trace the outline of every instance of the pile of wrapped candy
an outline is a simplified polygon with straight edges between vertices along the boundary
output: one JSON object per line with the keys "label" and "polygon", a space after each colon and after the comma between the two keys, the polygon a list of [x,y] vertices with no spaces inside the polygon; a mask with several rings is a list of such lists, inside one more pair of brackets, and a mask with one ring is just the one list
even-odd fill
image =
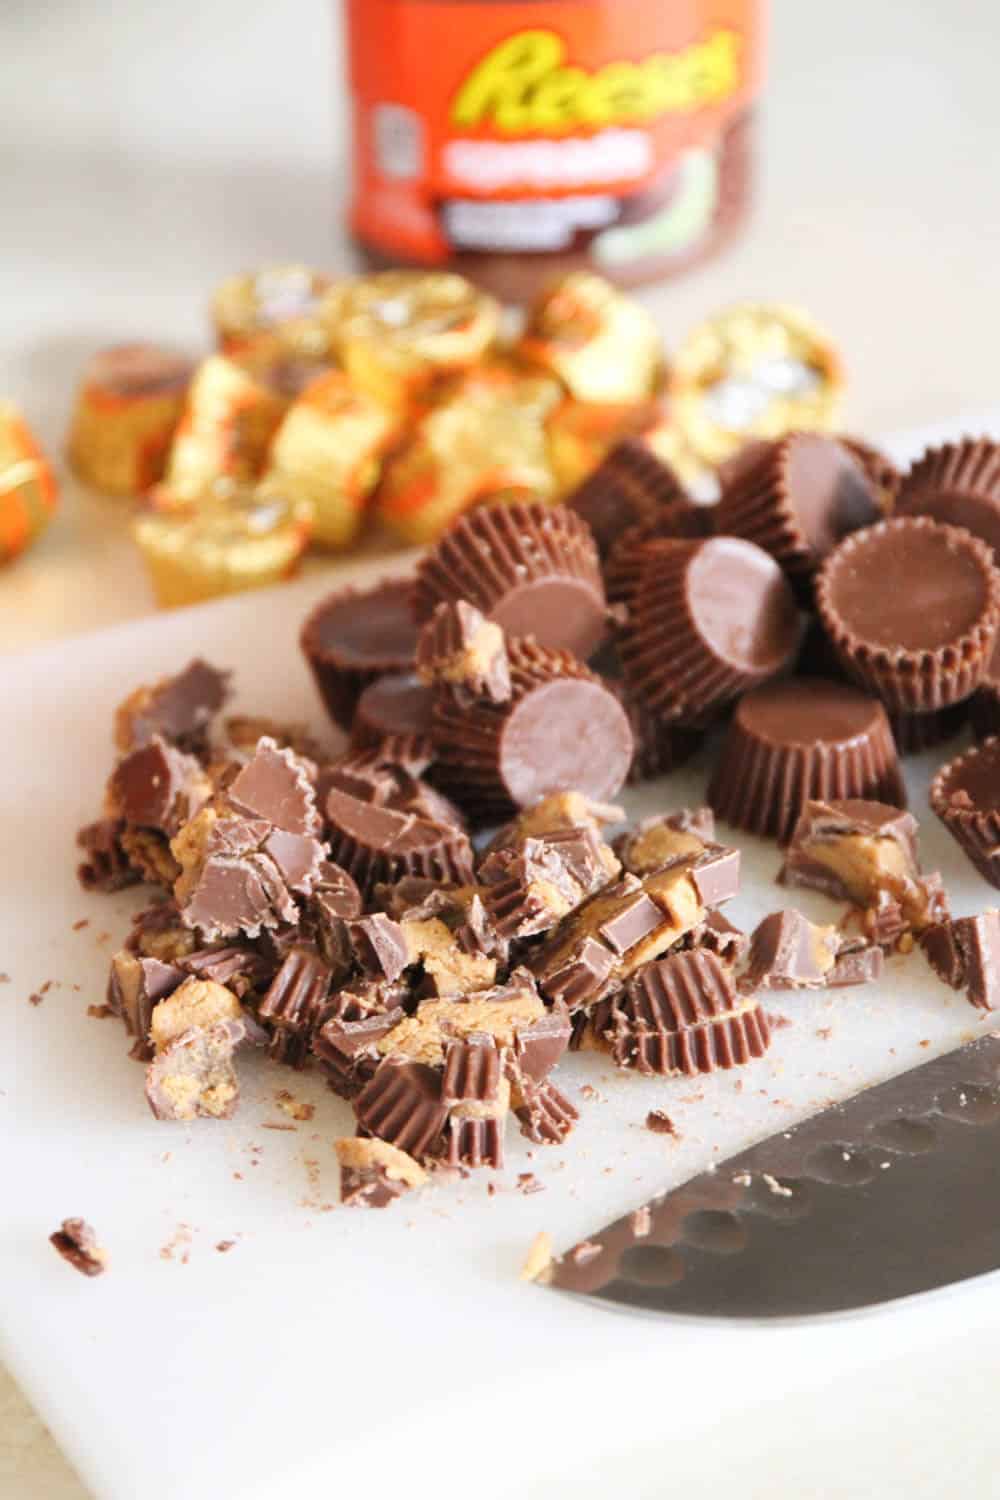
{"label": "pile of wrapped candy", "polygon": [[279,580],[293,571],[307,547],[347,548],[372,521],[408,543],[431,542],[459,515],[483,503],[557,502],[573,492],[620,441],[631,438],[670,464],[682,483],[696,485],[751,439],[773,439],[793,429],[831,429],[837,422],[843,384],[838,355],[806,315],[782,306],[739,306],[693,330],[668,360],[660,332],[644,306],[589,272],[566,275],[526,310],[516,331],[500,304],[455,273],[390,271],[339,281],[292,264],[234,278],[220,286],[211,303],[218,350],[197,364],[162,348],[138,344],[106,350],[94,359],[81,384],[70,440],[70,460],[81,479],[108,493],[143,497],[133,530],[161,604],[176,605]]}

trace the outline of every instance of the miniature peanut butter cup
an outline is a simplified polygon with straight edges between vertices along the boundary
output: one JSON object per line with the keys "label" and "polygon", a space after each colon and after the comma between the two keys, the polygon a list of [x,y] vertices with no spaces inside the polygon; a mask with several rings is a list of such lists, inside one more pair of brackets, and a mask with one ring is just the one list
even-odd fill
{"label": "miniature peanut butter cup", "polygon": [[730,722],[722,751],[708,790],[708,801],[719,817],[736,827],[787,842],[807,800],[831,801],[858,798],[905,806],[905,790],[885,706],[848,684],[817,678],[786,678],[763,685],[741,699]]}
{"label": "miniature peanut butter cup", "polygon": [[382,675],[413,671],[418,629],[413,621],[411,603],[412,586],[408,580],[387,579],[368,590],[342,589],[327,597],[310,613],[301,631],[300,643],[329,716],[342,728],[348,731],[361,691]]}
{"label": "miniature peanut butter cup", "polygon": [[624,674],[633,696],[658,716],[696,725],[716,709],[789,666],[797,653],[801,631],[794,595],[777,562],[758,546],[735,537],[721,536],[700,541],[670,541],[648,544],[620,645]]}
{"label": "miniature peanut butter cup", "polygon": [[847,673],[900,713],[934,712],[971,696],[985,674],[1000,628],[1000,574],[992,565],[990,548],[963,529],[942,525],[926,517],[902,517],[881,523],[845,540],[827,559],[817,580],[816,599],[821,620]]}
{"label": "miniature peanut butter cup", "polygon": [[971,700],[965,700],[945,708],[927,713],[904,713],[890,712],[890,723],[898,751],[902,756],[917,754],[946,742],[959,734],[969,719]]}
{"label": "miniature peanut butter cup", "polygon": [[1000,444],[984,439],[967,439],[928,450],[903,477],[897,503],[897,512],[902,515],[926,515],[941,523],[963,527],[988,544],[1000,557]]}
{"label": "miniature peanut butter cup", "polygon": [[812,432],[798,432],[763,448],[734,471],[715,509],[715,531],[742,537],[767,550],[793,578],[808,580],[824,558],[848,534],[879,521],[884,516],[879,491],[864,465],[844,442]]}
{"label": "miniature peanut butter cup", "polygon": [[692,539],[711,536],[713,506],[692,504],[685,502],[664,506],[645,522],[638,522],[624,530],[610,549],[604,564],[604,584],[609,603],[630,603],[649,544],[656,541],[678,539]]}
{"label": "miniature peanut butter cup", "polygon": [[512,635],[533,635],[543,647],[570,650],[585,660],[600,644],[606,634],[606,602],[596,546],[584,521],[563,506],[526,503],[481,508],[462,517],[422,560],[416,576],[413,603],[415,617],[422,623],[431,617],[439,603],[466,600]]}
{"label": "miniature peanut butter cup", "polygon": [[574,789],[597,801],[608,801],[625,782],[635,746],[627,715],[614,691],[568,652],[550,651],[534,641],[513,639],[508,642],[511,697],[501,705],[481,699],[462,707],[450,693],[440,693],[435,702],[433,732],[442,779],[452,797],[472,816],[483,821],[508,817],[520,807],[530,806],[551,793]]}
{"label": "miniature peanut butter cup", "polygon": [[[701,508],[689,500],[682,484],[672,470],[641,439],[629,439],[619,444],[594,471],[566,500],[567,507],[580,517],[590,529],[602,558],[606,558],[617,539],[630,526],[647,522],[664,510],[670,510],[679,528],[689,523],[693,529],[701,520]],[[699,531],[678,529],[676,535],[698,535]]]}
{"label": "miniature peanut butter cup", "polygon": [[968,702],[969,716],[976,739],[981,741],[1000,733],[1000,640],[991,656],[984,676],[976,692]]}
{"label": "miniature peanut butter cup", "polygon": [[992,738],[945,764],[933,780],[930,790],[931,807],[976,868],[990,884],[1000,889],[1000,738]]}
{"label": "miniature peanut butter cup", "polygon": [[430,732],[434,693],[413,672],[382,676],[367,686],[359,697],[351,727],[352,748],[380,750],[393,760],[410,768],[426,769],[434,755]]}

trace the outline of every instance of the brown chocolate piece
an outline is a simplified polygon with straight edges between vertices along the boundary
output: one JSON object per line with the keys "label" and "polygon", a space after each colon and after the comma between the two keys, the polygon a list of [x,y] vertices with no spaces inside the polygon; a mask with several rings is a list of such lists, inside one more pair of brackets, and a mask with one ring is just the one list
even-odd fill
{"label": "brown chocolate piece", "polygon": [[157,735],[175,747],[189,751],[203,750],[211,723],[229,695],[229,673],[218,671],[199,658],[194,660],[181,672],[149,687],[141,687],[120,705],[115,714],[115,743],[121,752],[125,753],[145,745]]}
{"label": "brown chocolate piece", "polygon": [[131,920],[132,928],[123,945],[127,951],[146,957],[155,957],[165,962],[178,962],[180,958],[195,951],[198,946],[194,934],[183,926],[175,901],[161,901],[134,914]]}
{"label": "brown chocolate piece", "polygon": [[609,604],[631,606],[644,564],[651,553],[655,556],[658,549],[649,547],[651,543],[674,540],[693,540],[711,536],[713,507],[684,501],[662,507],[647,520],[630,526],[618,536],[604,561],[604,582]]}
{"label": "brown chocolate piece", "polygon": [[539,975],[539,983],[550,1002],[564,1004],[571,1014],[597,1002],[613,982],[615,967],[615,956],[611,949],[590,936],[584,936],[573,947],[547,960],[544,969]]}
{"label": "brown chocolate piece", "polygon": [[86,1221],[78,1217],[63,1219],[60,1229],[49,1236],[49,1241],[64,1260],[80,1273],[89,1277],[94,1277],[103,1273],[107,1268],[105,1252],[98,1246],[95,1231]]}
{"label": "brown chocolate piece", "polygon": [[203,858],[180,910],[183,923],[209,939],[238,936],[257,937],[266,928],[298,922],[298,911],[285,870],[298,877],[297,887],[306,895],[322,861],[322,846],[313,840],[282,833],[261,820],[225,819],[214,825],[207,838]]}
{"label": "brown chocolate piece", "polygon": [[890,713],[890,723],[899,754],[903,756],[920,753],[954,738],[961,732],[969,718],[971,705],[976,695],[971,698],[938,710],[924,713]]}
{"label": "brown chocolate piece", "polygon": [[124,949],[113,957],[109,977],[107,1003],[115,1013],[121,1016],[129,1035],[135,1039],[130,1055],[136,1060],[147,1061],[153,1056],[149,1035],[153,1008],[181,985],[188,976],[182,967],[150,957],[138,957]]}
{"label": "brown chocolate piece", "polygon": [[578,828],[554,831],[492,852],[480,865],[479,878],[484,886],[483,901],[486,917],[503,938],[512,939],[538,935],[551,929],[560,919],[617,875],[620,867],[611,850],[591,828]]}
{"label": "brown chocolate piece", "polygon": [[423,627],[418,640],[416,659],[417,673],[422,683],[447,689],[461,705],[482,698],[495,703],[507,702],[511,690],[509,664],[503,629],[465,599],[440,602]]}
{"label": "brown chocolate piece", "polygon": [[[312,1050],[325,1074],[331,1088],[342,1097],[352,1100],[372,1078],[381,1061],[378,1042],[404,1018],[401,1006],[387,1007],[381,1004],[386,994],[377,991],[377,1002],[381,1006],[367,1014],[352,1015],[356,1006],[342,1004],[344,996],[340,997],[340,1007],[346,1014],[333,1016],[321,1025],[312,1040]],[[369,998],[376,1000],[376,992],[367,990],[363,996],[349,994],[348,1000],[362,1003]]]}
{"label": "brown chocolate piece", "polygon": [[648,544],[619,644],[626,683],[633,696],[659,717],[697,726],[739,695],[788,667],[798,652],[801,630],[794,596],[777,562],[758,546],[735,537],[722,536],[699,541],[667,541]]}
{"label": "brown chocolate piece", "polygon": [[554,1005],[546,1014],[529,1025],[516,1028],[514,1049],[508,1058],[508,1071],[512,1080],[522,1092],[532,1084],[539,1085],[546,1079],[569,1046],[572,1027],[568,1013],[561,1005]]}
{"label": "brown chocolate piece", "polygon": [[441,1073],[426,1064],[390,1056],[384,1059],[356,1099],[355,1107],[358,1123],[365,1130],[414,1156],[418,1160],[438,1154],[442,1145],[442,1136],[448,1111],[441,1097]]}
{"label": "brown chocolate piece", "polygon": [[382,675],[413,670],[418,630],[413,620],[411,605],[412,586],[409,580],[388,579],[366,591],[347,589],[336,591],[317,606],[304,623],[300,638],[301,648],[312,671],[319,693],[332,720],[344,730],[349,730],[357,701],[364,687]]}
{"label": "brown chocolate piece", "polygon": [[579,1114],[572,1102],[547,1078],[539,1083],[530,1082],[522,1084],[519,1090],[519,1101],[515,1104],[514,1113],[519,1122],[522,1134],[536,1144],[562,1144],[579,1119]]}
{"label": "brown chocolate piece", "polygon": [[272,959],[250,948],[230,945],[195,951],[178,959],[178,968],[182,974],[213,981],[230,989],[241,999],[269,983],[275,975],[275,964]]}
{"label": "brown chocolate piece", "polygon": [[921,936],[921,946],[928,961],[938,976],[954,989],[965,988],[970,1004],[985,1011],[1000,1008],[1000,910],[990,909],[975,916],[939,922],[929,926]]}
{"label": "brown chocolate piece", "polygon": [[971,750],[954,758],[941,768],[930,786],[930,806],[982,876],[991,884],[1000,888],[1000,738],[990,738]]}
{"label": "brown chocolate piece", "polygon": [[504,1165],[504,1119],[490,1115],[485,1117],[453,1115],[447,1120],[445,1158],[449,1166],[476,1168],[488,1167],[499,1169]]}
{"label": "brown chocolate piece", "polygon": [[308,947],[298,946],[291,949],[275,975],[257,1010],[258,1017],[261,1021],[295,1034],[309,1036],[316,1027],[329,995],[332,972],[315,951]]}
{"label": "brown chocolate piece", "polygon": [[858,683],[879,695],[898,713],[934,712],[969,697],[985,675],[1000,627],[1000,572],[993,566],[991,548],[963,530],[942,526],[926,517],[900,517],[867,529],[844,541],[827,559],[817,579],[816,598],[819,614],[846,672]]}
{"label": "brown chocolate piece", "polygon": [[[668,511],[677,516],[679,528],[689,521],[692,527],[700,520],[699,509],[688,498],[680,481],[671,469],[640,439],[629,439],[616,446],[593,472],[568,498],[567,504],[590,528],[602,559],[607,557],[615,542],[628,527]],[[694,535],[694,531],[678,530],[677,535]]]}
{"label": "brown chocolate piece", "polygon": [[272,738],[264,737],[258,742],[253,758],[229,785],[226,796],[230,804],[247,817],[266,820],[276,828],[291,834],[314,836],[320,831],[322,820],[316,806],[315,790],[309,775],[310,766],[289,750],[280,748]]}
{"label": "brown chocolate piece", "polygon": [[[401,762],[398,757],[400,753],[408,754],[407,748],[397,741],[382,748],[353,753],[323,767],[318,780],[318,793],[321,805],[325,807],[326,794],[333,788],[366,803],[417,816],[464,830],[464,818],[454,803],[419,776],[412,760]],[[421,751],[420,764],[427,758]]]}
{"label": "brown chocolate piece", "polygon": [[385,675],[367,686],[359,697],[351,727],[351,746],[357,750],[376,750],[388,761],[394,761],[415,774],[421,774],[435,758],[430,730],[434,693],[413,673]]}
{"label": "brown chocolate piece", "polygon": [[381,1209],[388,1206],[404,1193],[425,1184],[428,1176],[423,1168],[406,1153],[382,1141],[360,1137],[340,1138],[334,1143],[341,1169],[341,1202],[343,1206]]}
{"label": "brown chocolate piece", "polygon": [[455,1040],[449,1043],[446,1050],[441,1089],[442,1102],[450,1109],[459,1104],[468,1103],[494,1103],[499,1099],[502,1074],[500,1052],[489,1035],[474,1033],[467,1041]]}
{"label": "brown chocolate piece", "polygon": [[87,857],[77,867],[78,879],[84,890],[110,893],[138,883],[142,877],[140,871],[132,865],[121,841],[125,825],[123,819],[105,818],[79,829],[76,841]]}
{"label": "brown chocolate piece", "polygon": [[467,1039],[451,1041],[446,1048],[440,1098],[449,1110],[446,1134],[446,1158],[449,1164],[473,1167],[490,1166],[497,1168],[503,1165],[503,1140],[509,1088],[502,1074],[501,1054],[490,1035],[473,1033]]}
{"label": "brown chocolate piece", "polygon": [[727,919],[723,913],[716,911],[708,911],[704,920],[689,936],[689,946],[713,952],[724,964],[734,967],[744,959],[749,949],[749,937]]}
{"label": "brown chocolate piece", "polygon": [[547,650],[530,639],[508,641],[512,690],[510,701],[501,705],[479,701],[462,710],[448,695],[436,699],[433,730],[441,769],[452,795],[469,813],[485,822],[495,821],[550,794],[573,788],[598,801],[607,799],[620,789],[629,770],[634,746],[627,716],[613,692],[569,653]]}
{"label": "brown chocolate piece", "polygon": [[353,949],[358,962],[363,971],[375,978],[394,982],[411,962],[406,934],[402,926],[384,913],[377,912],[348,923],[348,929]]}
{"label": "brown chocolate piece", "polygon": [[831,988],[870,982],[880,976],[884,959],[881,947],[846,938],[837,927],[812,925],[798,910],[788,909],[767,915],[753,932],[744,983],[748,989],[780,989]]}
{"label": "brown chocolate piece", "polygon": [[127,753],[119,762],[109,779],[107,791],[107,810],[112,817],[122,819],[125,823],[161,831],[171,838],[189,818],[194,816],[213,790],[197,759],[173,748],[160,735],[154,735],[141,746]]}
{"label": "brown chocolate piece", "polygon": [[241,1020],[224,1019],[203,1028],[191,1028],[158,1052],[147,1068],[146,1093],[153,1115],[160,1120],[188,1121],[197,1118],[230,1118],[234,1112],[239,1098],[238,1080],[232,1061],[235,1048],[246,1036],[246,1027]]}
{"label": "brown chocolate piece", "polygon": [[461,884],[472,881],[472,852],[467,836],[458,829],[419,816],[369,804],[333,788],[326,795],[326,812],[331,832],[331,851],[335,860],[349,871],[363,892],[370,892],[377,882],[391,882],[405,875],[420,875]]}
{"label": "brown chocolate piece", "polygon": [[985,438],[966,438],[957,442],[930,449],[910,467],[901,484],[896,509],[899,515],[926,515],[938,522],[964,528],[985,542],[1000,556],[1000,444]]}
{"label": "brown chocolate piece", "polygon": [[476,509],[464,514],[438,541],[419,565],[414,591],[414,612],[420,623],[430,619],[439,603],[465,600],[512,636],[532,635],[542,647],[573,652],[584,660],[598,647],[606,634],[606,604],[597,551],[587,526],[567,508],[537,502]]}
{"label": "brown chocolate piece", "polygon": [[690,869],[691,879],[703,908],[714,908],[737,896],[739,888],[740,850],[711,843],[692,863]]}
{"label": "brown chocolate piece", "polygon": [[883,512],[880,492],[864,466],[846,444],[815,432],[796,432],[776,443],[763,445],[727,478],[715,514],[716,531],[746,538],[770,553],[793,578],[807,580],[826,556],[846,536],[881,520]]}
{"label": "brown chocolate piece", "polygon": [[863,798],[905,806],[905,790],[886,712],[880,703],[847,684],[816,678],[789,678],[766,684],[747,695],[737,705],[706,797],[718,816],[736,827],[787,841],[807,801]]}

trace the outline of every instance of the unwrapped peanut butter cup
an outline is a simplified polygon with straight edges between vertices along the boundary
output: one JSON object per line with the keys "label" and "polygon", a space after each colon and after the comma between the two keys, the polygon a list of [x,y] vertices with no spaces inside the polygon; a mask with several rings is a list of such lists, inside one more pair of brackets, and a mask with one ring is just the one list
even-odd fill
{"label": "unwrapped peanut butter cup", "polygon": [[945,764],[932,782],[930,790],[931,807],[980,873],[993,886],[1000,888],[1000,738],[992,738]]}
{"label": "unwrapped peanut butter cup", "polygon": [[[589,526],[603,559],[621,535],[629,526],[648,522],[666,508],[677,518],[677,536],[702,534],[693,529],[700,520],[701,508],[689,500],[680,481],[671,469],[640,439],[629,439],[616,446],[600,465],[567,499],[566,505]],[[692,530],[682,529],[686,522],[691,524]]]}
{"label": "unwrapped peanut butter cup", "polygon": [[980,741],[1000,733],[1000,642],[992,654],[983,678],[976,692],[968,702],[969,716],[975,736]]}
{"label": "unwrapped peanut butter cup", "polygon": [[461,518],[422,560],[414,583],[413,608],[420,623],[430,618],[439,603],[466,600],[510,634],[534,636],[542,646],[570,650],[585,659],[599,646],[606,632],[606,603],[596,547],[586,525],[566,507],[534,503],[482,508]]}
{"label": "unwrapped peanut butter cup", "polygon": [[864,465],[845,443],[814,432],[796,432],[775,443],[765,445],[731,476],[714,511],[716,531],[746,538],[770,553],[792,577],[807,581],[827,554],[848,534],[881,520],[884,513],[878,488]]}
{"label": "unwrapped peanut butter cup", "polygon": [[718,816],[736,827],[787,842],[807,801],[862,798],[905,807],[905,790],[885,706],[848,684],[817,678],[785,678],[766,684],[741,698],[733,716],[708,791],[708,800]]}
{"label": "unwrapped peanut butter cup", "polygon": [[633,696],[660,717],[696,725],[721,706],[789,666],[797,653],[801,631],[794,595],[777,562],[758,546],[735,537],[722,536],[698,541],[670,541],[648,544],[620,645],[625,677]]}
{"label": "unwrapped peanut butter cup", "polygon": [[986,672],[1000,625],[1000,573],[993,566],[989,547],[965,530],[940,524],[926,517],[900,517],[866,529],[841,543],[823,565],[815,586],[819,615],[845,669],[854,680],[882,698],[894,711],[904,713],[934,712],[971,696]]}
{"label": "unwrapped peanut butter cup", "polygon": [[624,530],[611,547],[604,562],[604,584],[609,603],[630,603],[649,544],[656,541],[678,539],[692,539],[711,536],[713,529],[712,516],[714,506],[696,505],[684,501],[663,506],[647,520],[637,522]]}
{"label": "unwrapped peanut butter cup", "polygon": [[329,716],[342,728],[349,731],[359,696],[367,685],[383,675],[408,672],[413,670],[418,630],[413,621],[411,602],[412,586],[408,580],[387,579],[368,590],[343,589],[333,593],[316,606],[303,625],[300,643]]}
{"label": "unwrapped peanut butter cup", "polygon": [[925,713],[906,713],[890,712],[890,722],[899,755],[917,754],[951,740],[961,732],[969,718],[971,700],[965,700],[939,710]]}
{"label": "unwrapped peanut butter cup", "polygon": [[434,754],[430,731],[434,692],[412,672],[381,676],[366,687],[359,697],[351,727],[351,744],[353,748],[379,750],[389,759],[419,773],[431,763]]}
{"label": "unwrapped peanut butter cup", "polygon": [[449,692],[439,693],[434,707],[433,733],[442,775],[449,792],[470,815],[481,820],[502,819],[552,793],[574,789],[597,801],[606,801],[616,793],[626,779],[635,747],[628,717],[615,692],[570,653],[549,650],[533,641],[513,638],[508,643],[512,695],[504,704],[480,700],[463,708]]}
{"label": "unwrapped peanut butter cup", "polygon": [[911,467],[902,480],[896,509],[900,515],[926,515],[939,522],[965,528],[984,541],[1000,556],[1000,444],[985,438],[967,439],[930,449]]}

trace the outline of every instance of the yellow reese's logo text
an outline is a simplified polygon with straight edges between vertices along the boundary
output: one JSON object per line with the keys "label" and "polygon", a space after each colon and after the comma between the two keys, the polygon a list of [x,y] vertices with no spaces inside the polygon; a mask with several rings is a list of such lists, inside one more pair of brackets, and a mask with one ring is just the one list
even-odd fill
{"label": "yellow reese's logo text", "polygon": [[502,41],[479,62],[457,91],[452,107],[452,123],[467,128],[488,124],[507,134],[560,131],[581,127],[602,127],[646,121],[668,113],[684,113],[721,101],[734,93],[739,83],[742,37],[735,31],[724,28],[676,53],[655,53],[640,62],[612,61],[592,72],[566,63],[566,42],[557,32],[543,29],[524,30]]}

